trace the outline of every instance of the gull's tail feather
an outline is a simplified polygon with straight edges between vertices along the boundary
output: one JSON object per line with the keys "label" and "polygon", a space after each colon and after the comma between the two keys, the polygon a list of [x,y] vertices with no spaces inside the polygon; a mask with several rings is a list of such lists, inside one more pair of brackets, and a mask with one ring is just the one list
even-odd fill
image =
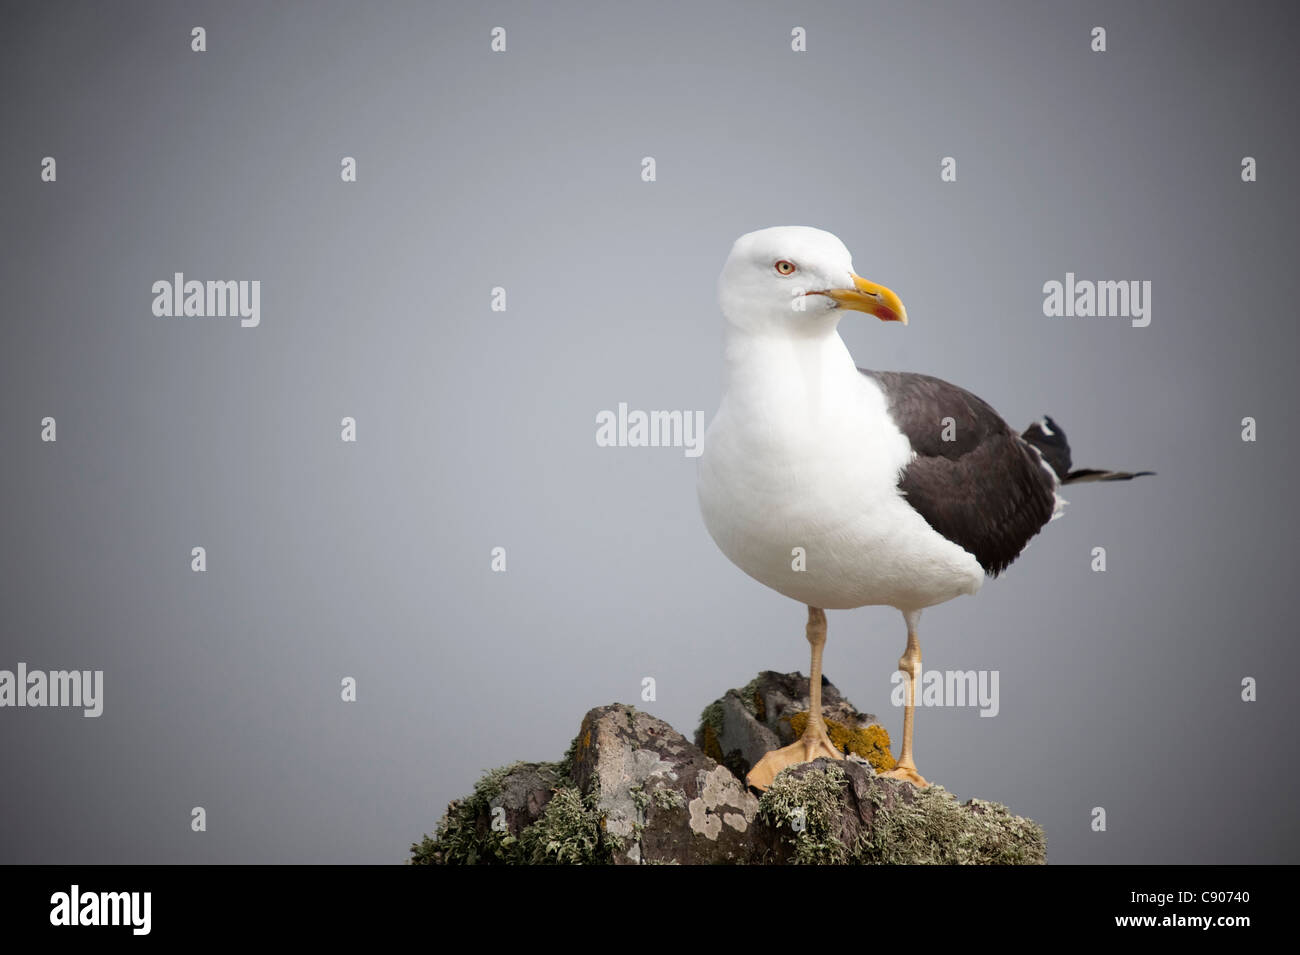
{"label": "gull's tail feather", "polygon": [[1147,471],[1129,472],[1092,469],[1078,469],[1070,472],[1062,482],[1064,484],[1100,481],[1113,481],[1130,480],[1137,477],[1155,475],[1155,471]]}
{"label": "gull's tail feather", "polygon": [[1126,472],[1097,469],[1072,469],[1071,453],[1065,434],[1052,418],[1046,417],[1032,424],[1020,437],[1038,450],[1042,458],[1054,472],[1061,484],[1130,480],[1136,477],[1154,475],[1153,471]]}

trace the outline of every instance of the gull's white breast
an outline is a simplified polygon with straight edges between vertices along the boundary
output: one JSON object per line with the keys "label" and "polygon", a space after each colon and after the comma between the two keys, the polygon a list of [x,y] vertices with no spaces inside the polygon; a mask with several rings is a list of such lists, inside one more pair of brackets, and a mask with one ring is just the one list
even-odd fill
{"label": "gull's white breast", "polygon": [[814,607],[840,609],[877,604],[915,611],[978,590],[985,574],[973,555],[940,535],[905,501],[897,487],[900,474],[913,455],[909,443],[888,415],[885,399],[876,384],[858,371],[837,333],[814,339],[766,338],[729,342],[729,387],[706,434],[698,474],[698,494],[706,526],[723,553],[746,573],[784,595]]}

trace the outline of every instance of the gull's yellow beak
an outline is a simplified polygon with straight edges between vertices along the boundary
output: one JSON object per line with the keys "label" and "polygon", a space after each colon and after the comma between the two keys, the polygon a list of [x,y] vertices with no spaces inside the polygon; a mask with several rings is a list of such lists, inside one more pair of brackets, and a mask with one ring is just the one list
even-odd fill
{"label": "gull's yellow beak", "polygon": [[906,325],[908,321],[906,311],[899,297],[891,290],[853,274],[854,289],[832,289],[816,294],[824,294],[833,300],[842,308],[861,311],[875,316],[884,321],[896,321]]}

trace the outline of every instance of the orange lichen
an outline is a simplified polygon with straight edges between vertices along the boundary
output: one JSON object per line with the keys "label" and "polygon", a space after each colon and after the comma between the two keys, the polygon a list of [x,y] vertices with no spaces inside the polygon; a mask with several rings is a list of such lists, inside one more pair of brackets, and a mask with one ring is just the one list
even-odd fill
{"label": "orange lichen", "polygon": [[[851,728],[833,720],[825,719],[828,735],[832,743],[842,752],[853,753],[867,760],[878,773],[894,769],[897,763],[890,751],[890,739],[886,730],[876,723],[860,728]],[[809,715],[805,712],[799,712],[789,716],[789,723],[796,737],[801,736],[807,725]]]}

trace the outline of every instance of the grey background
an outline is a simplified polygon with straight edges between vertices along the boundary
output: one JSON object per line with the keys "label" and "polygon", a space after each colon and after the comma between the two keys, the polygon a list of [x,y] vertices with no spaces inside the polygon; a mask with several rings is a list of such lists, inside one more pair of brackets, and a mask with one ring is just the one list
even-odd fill
{"label": "grey background", "polygon": [[[913,322],[906,330],[850,318],[841,331],[860,364],[931,372],[975,390],[1019,427],[1048,411],[1067,429],[1079,465],[1155,468],[1160,476],[1132,485],[1071,488],[1067,517],[1050,525],[1003,580],[925,614],[920,633],[927,667],[1001,671],[1001,715],[933,708],[918,713],[918,766],[959,796],[998,800],[1046,825],[1052,862],[1296,862],[1293,624],[1297,242],[1294,27],[1286,4],[676,3],[672,4],[5,4],[0,38],[3,233],[1,667],[105,669],[105,715],[96,721],[67,710],[0,710],[2,862],[394,862],[488,766],[560,756],[589,706],[635,702],[690,734],[703,705],[762,669],[807,669],[803,608],[749,580],[715,550],[696,511],[693,462],[676,449],[597,448],[595,413],[617,407],[716,410],[722,377],[715,277],[736,235],[773,224],[819,225],[845,239],[859,272],[900,292]],[[831,613],[826,673],[901,736],[889,682],[906,634],[892,609]],[[153,318],[151,284],[177,271],[197,279],[261,279],[263,323]],[[1153,282],[1153,323],[1043,317],[1041,285],[1065,275]],[[1090,27],[1108,28],[1109,53],[1089,52]],[[1259,158],[1260,182],[1240,182],[1241,156]],[[343,155],[358,157],[360,182],[338,181]],[[507,27],[509,52],[489,53],[489,29]],[[359,419],[359,443],[339,442],[342,416]],[[207,27],[209,52],[189,52],[191,26]],[[58,418],[58,444],[39,442],[42,416]],[[939,159],[957,157],[958,183],[939,182]],[[339,702],[341,677],[358,678],[359,702]],[[193,545],[209,549],[207,574],[188,570]],[[1242,676],[1259,679],[1259,702],[1239,701]],[[808,53],[789,52],[793,25],[808,28]],[[1259,418],[1259,442],[1240,441],[1242,416]],[[1107,547],[1109,572],[1089,571],[1091,547]],[[492,286],[508,288],[509,311],[489,311]],[[507,547],[508,573],[490,572],[489,550]],[[57,157],[58,183],[38,179],[44,155]],[[194,805],[207,807],[208,833],[189,831]],[[1091,807],[1107,808],[1109,831],[1090,832]],[[657,157],[658,182],[639,180],[644,155]],[[657,702],[639,702],[642,677],[657,679]]]}

